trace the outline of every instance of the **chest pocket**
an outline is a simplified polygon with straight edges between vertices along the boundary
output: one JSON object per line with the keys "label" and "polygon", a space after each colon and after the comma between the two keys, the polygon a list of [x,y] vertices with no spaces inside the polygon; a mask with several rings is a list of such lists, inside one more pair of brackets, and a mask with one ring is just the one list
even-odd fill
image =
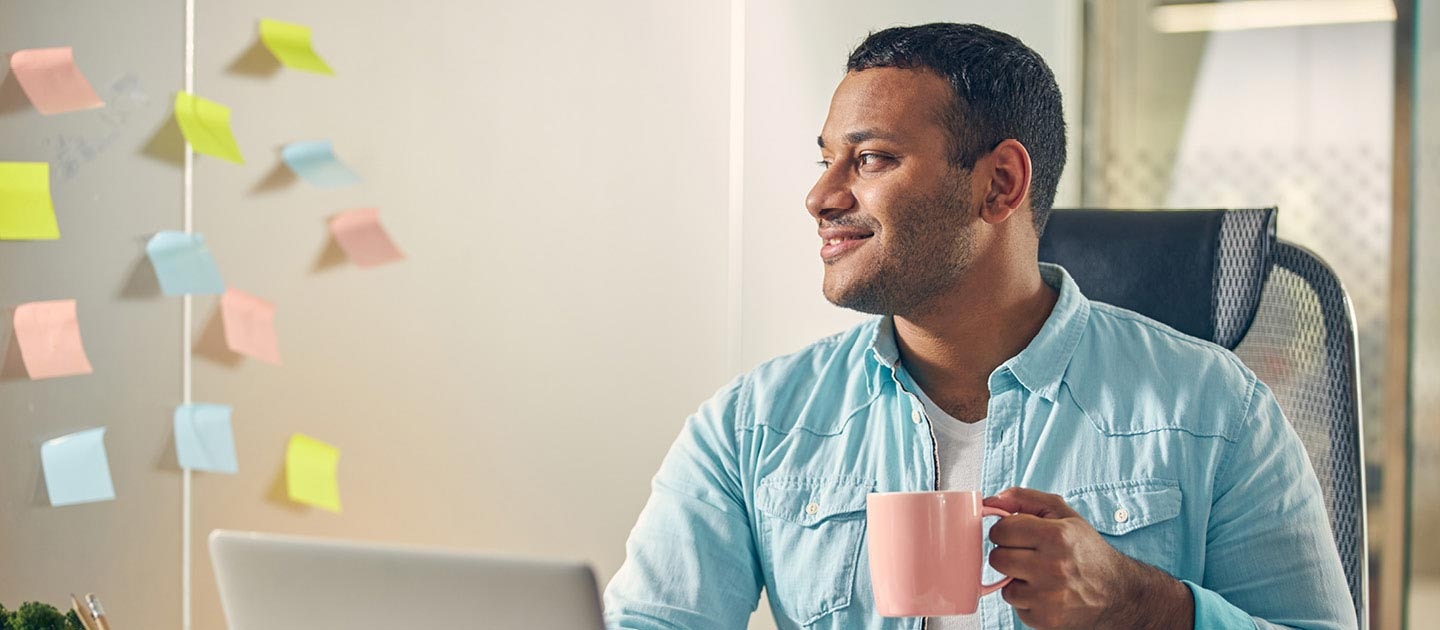
{"label": "chest pocket", "polygon": [[1142,479],[1085,486],[1064,494],[1065,501],[1093,526],[1112,546],[1125,555],[1175,575],[1182,555],[1180,514],[1182,505],[1182,492],[1178,482],[1162,479]]}
{"label": "chest pocket", "polygon": [[866,524],[866,499],[875,482],[855,478],[775,476],[762,480],[756,489],[756,507],[760,513],[762,552],[773,574],[772,601],[792,619],[804,626],[812,625],[828,615],[851,604]]}

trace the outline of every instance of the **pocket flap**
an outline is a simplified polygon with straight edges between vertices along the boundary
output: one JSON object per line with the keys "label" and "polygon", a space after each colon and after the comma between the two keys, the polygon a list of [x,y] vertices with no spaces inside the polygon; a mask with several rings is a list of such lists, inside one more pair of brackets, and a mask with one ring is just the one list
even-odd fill
{"label": "pocket flap", "polygon": [[867,497],[874,485],[873,481],[854,478],[818,478],[783,476],[763,479],[756,489],[756,507],[763,513],[804,526],[812,526],[830,518],[855,516],[864,517]]}
{"label": "pocket flap", "polygon": [[1154,524],[1175,518],[1181,513],[1182,492],[1178,482],[1161,479],[1142,479],[1093,485],[1075,489],[1064,495],[1065,501],[1102,534],[1117,536]]}

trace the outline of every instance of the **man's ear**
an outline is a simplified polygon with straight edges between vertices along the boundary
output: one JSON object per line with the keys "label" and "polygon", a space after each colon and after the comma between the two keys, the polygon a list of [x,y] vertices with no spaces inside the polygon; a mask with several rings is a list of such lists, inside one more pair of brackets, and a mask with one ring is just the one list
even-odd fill
{"label": "man's ear", "polygon": [[973,175],[986,179],[978,183],[985,192],[980,209],[980,218],[990,224],[1000,224],[1008,219],[1027,202],[1032,176],[1032,165],[1028,152],[1021,143],[1013,139],[1006,139],[978,161]]}

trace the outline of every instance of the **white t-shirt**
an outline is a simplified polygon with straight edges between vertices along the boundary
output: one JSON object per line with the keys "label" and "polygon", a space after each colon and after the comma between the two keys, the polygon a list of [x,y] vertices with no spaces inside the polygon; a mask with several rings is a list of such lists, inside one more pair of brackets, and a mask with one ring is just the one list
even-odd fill
{"label": "white t-shirt", "polygon": [[[919,388],[915,386],[915,392],[922,404],[933,428],[938,456],[938,490],[980,490],[982,482],[982,469],[985,451],[985,435],[986,419],[971,423],[965,423],[945,413]],[[978,613],[970,615],[928,618],[927,630],[982,630],[981,617]]]}

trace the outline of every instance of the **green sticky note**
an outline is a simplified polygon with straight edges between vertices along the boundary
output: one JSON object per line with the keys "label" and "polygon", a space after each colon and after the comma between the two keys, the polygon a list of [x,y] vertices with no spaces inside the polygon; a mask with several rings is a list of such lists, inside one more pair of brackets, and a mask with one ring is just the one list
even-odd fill
{"label": "green sticky note", "polygon": [[311,39],[311,28],[302,25],[263,18],[260,23],[260,36],[263,43],[279,62],[290,68],[319,74],[334,75],[334,71],[314,51]]}
{"label": "green sticky note", "polygon": [[337,475],[340,453],[337,447],[297,433],[291,436],[286,455],[286,479],[288,496],[292,501],[317,507],[338,513],[341,509]]}
{"label": "green sticky note", "polygon": [[244,161],[230,127],[230,109],[224,105],[181,91],[176,94],[175,105],[175,116],[185,138],[196,152],[220,158],[241,165]]}
{"label": "green sticky note", "polygon": [[11,240],[54,240],[60,237],[49,187],[49,164],[44,162],[0,162],[0,239]]}

